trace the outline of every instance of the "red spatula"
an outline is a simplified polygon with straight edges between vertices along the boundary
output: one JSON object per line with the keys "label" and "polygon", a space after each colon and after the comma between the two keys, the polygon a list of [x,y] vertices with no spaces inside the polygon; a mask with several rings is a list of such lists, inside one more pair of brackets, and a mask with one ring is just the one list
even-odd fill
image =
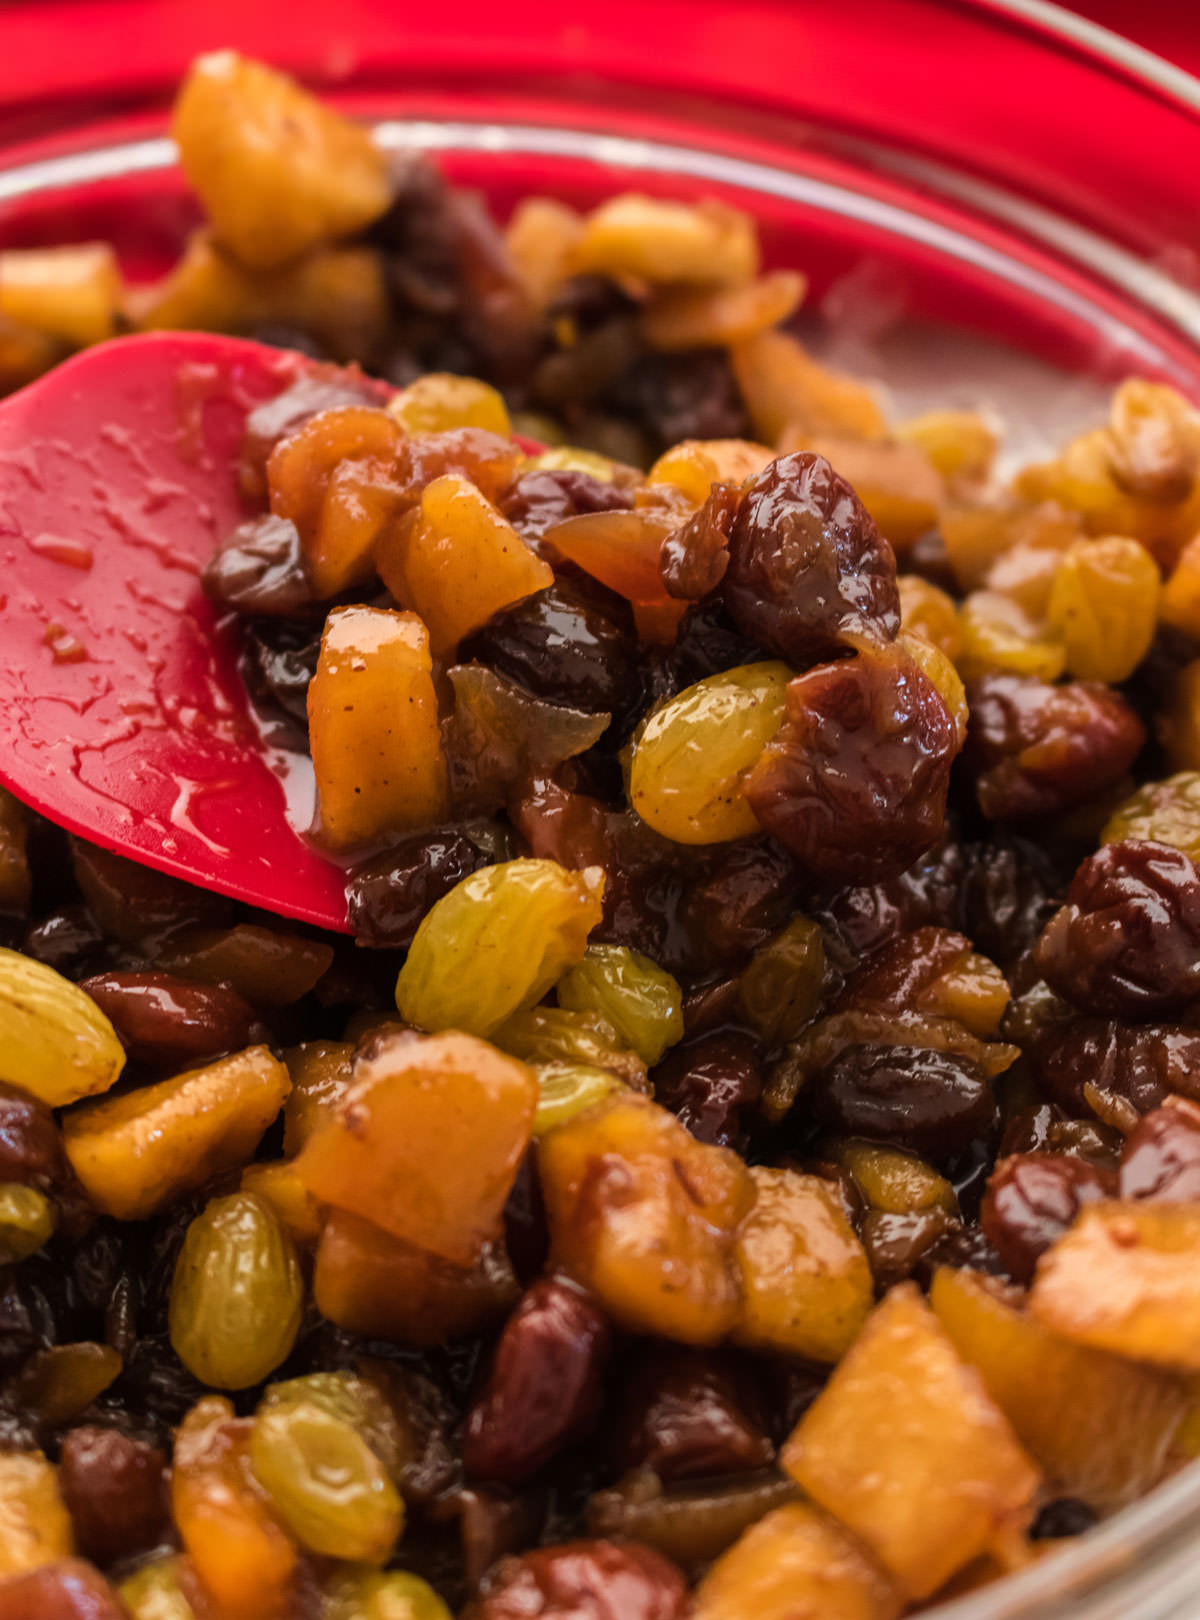
{"label": "red spatula", "polygon": [[236,641],[200,588],[200,569],[243,515],[233,469],[249,409],[284,389],[306,363],[301,357],[242,341],[203,334],[163,333],[117,340],[80,354],[0,405],[0,783],[51,820],[123,856],[275,912],[333,929],[346,930],[345,872],[319,854],[295,829],[311,809],[311,788],[299,782],[300,811],[289,820],[283,764],[252,723],[236,660]]}

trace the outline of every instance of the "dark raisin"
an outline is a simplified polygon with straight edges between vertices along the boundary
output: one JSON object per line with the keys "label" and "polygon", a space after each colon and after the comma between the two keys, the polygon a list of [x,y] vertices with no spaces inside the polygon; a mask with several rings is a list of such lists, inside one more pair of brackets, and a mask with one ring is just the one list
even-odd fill
{"label": "dark raisin", "polygon": [[1058,1498],[1047,1503],[1040,1509],[1028,1533],[1032,1541],[1073,1537],[1086,1533],[1099,1522],[1099,1514],[1085,1502],[1075,1498]]}
{"label": "dark raisin", "polygon": [[319,657],[321,635],[320,627],[304,622],[258,620],[244,627],[242,672],[253,699],[263,708],[275,703],[306,732],[307,726],[307,694]]}
{"label": "dark raisin", "polygon": [[923,1286],[928,1286],[939,1265],[977,1271],[989,1275],[1008,1277],[1007,1268],[978,1223],[950,1228],[928,1249],[922,1254],[913,1274]]}
{"label": "dark raisin", "polygon": [[682,600],[697,601],[715,591],[727,571],[729,556],[728,550],[730,529],[742,498],[740,485],[718,483],[713,485],[710,494],[694,514],[664,540],[660,554],[660,573],[668,594]]}
{"label": "dark raisin", "polygon": [[75,877],[91,912],[104,933],[126,944],[137,946],[150,935],[185,924],[223,925],[233,917],[233,903],[222,895],[202,889],[73,837],[70,841],[71,858]]}
{"label": "dark raisin", "polygon": [[838,1011],[854,1008],[901,1013],[919,1011],[921,995],[952,967],[961,965],[971,950],[971,942],[962,935],[943,928],[924,927],[902,935],[887,944],[848,980],[837,1004]]}
{"label": "dark raisin", "polygon": [[776,459],[748,485],[730,531],[728,568],[722,589],[734,623],[761,646],[798,667],[836,655],[865,638],[884,639],[897,635],[900,619],[894,555],[852,489],[821,456],[799,451]]}
{"label": "dark raisin", "polygon": [[80,1559],[70,1558],[45,1565],[28,1573],[16,1575],[0,1584],[0,1620],[127,1620],[127,1611],[113,1590],[94,1567]]}
{"label": "dark raisin", "polygon": [[991,819],[1032,820],[1061,813],[1090,802],[1124,775],[1144,745],[1145,727],[1119,693],[1096,683],[1076,681],[1053,687],[1032,678],[996,674],[985,676],[967,686],[970,719],[966,757],[974,769],[980,809]]}
{"label": "dark raisin", "polygon": [[1034,945],[1052,909],[1055,892],[1060,893],[1051,864],[1040,847],[1025,838],[999,836],[984,843],[968,847],[962,890],[963,925],[979,951],[1004,966],[1013,962]]}
{"label": "dark raisin", "polygon": [[1181,1010],[1200,995],[1200,870],[1185,853],[1164,844],[1130,841],[1108,844],[1081,864],[1068,892],[1066,904],[1048,921],[1035,952],[1036,964],[1052,988],[1085,1011],[1141,1020]]}
{"label": "dark raisin", "polygon": [[739,1031],[718,1031],[678,1044],[651,1074],[656,1100],[674,1113],[699,1140],[729,1146],[737,1141],[744,1127],[743,1116],[753,1107],[761,1092],[763,1072],[762,1049],[754,1037]]}
{"label": "dark raisin", "polygon": [[602,401],[606,409],[640,429],[647,437],[654,455],[686,439],[748,438],[749,425],[726,350],[702,348],[675,354],[645,354],[621,372],[614,385],[607,388]]}
{"label": "dark raisin", "polygon": [[898,876],[876,884],[844,888],[816,908],[815,913],[853,959],[869,956],[897,936],[927,925],[954,928],[959,926],[959,890],[963,867],[961,847],[947,835],[930,852]]}
{"label": "dark raisin", "polygon": [[680,625],[674,644],[668,649],[647,649],[647,657],[659,660],[653,669],[652,683],[654,701],[663,699],[711,675],[762,659],[766,654],[736,628],[723,601],[718,596],[690,606]]}
{"label": "dark raisin", "polygon": [[600,1541],[579,1541],[533,1551],[519,1558],[503,1560],[485,1579],[482,1596],[466,1611],[462,1620],[682,1620],[688,1609],[688,1593],[683,1575],[671,1562],[647,1547]]}
{"label": "dark raisin", "polygon": [[460,650],[461,661],[478,660],[514,680],[539,697],[572,708],[618,715],[629,711],[641,692],[637,643],[611,619],[565,587],[556,584],[495,615],[486,625],[464,641]]}
{"label": "dark raisin", "polygon": [[289,616],[309,606],[314,599],[305,567],[297,529],[291,520],[269,515],[243,523],[203,569],[202,581],[205,591],[218,604],[244,614]]}
{"label": "dark raisin", "polygon": [[811,873],[826,883],[869,883],[898,875],[935,844],[943,830],[950,770],[958,745],[955,724],[936,688],[908,657],[889,649],[818,667],[792,680],[787,689],[787,718],[747,780],[746,797],[762,825],[798,856]]}
{"label": "dark raisin", "polygon": [[664,1480],[750,1472],[766,1466],[775,1454],[753,1391],[732,1363],[714,1352],[660,1348],[638,1356],[630,1378],[624,1381],[611,1444],[613,1460],[620,1470],[648,1467]]}
{"label": "dark raisin", "polygon": [[468,1415],[463,1438],[463,1463],[468,1476],[517,1484],[535,1474],[567,1441],[583,1433],[597,1415],[601,1400],[601,1375],[609,1351],[610,1333],[606,1319],[588,1296],[568,1281],[545,1277],[526,1292],[501,1333],[486,1383]]}
{"label": "dark raisin", "polygon": [[632,509],[634,496],[623,484],[599,478],[580,469],[557,469],[541,468],[522,474],[512,484],[499,503],[501,512],[527,541],[538,541],[550,527],[568,518],[586,513]]}
{"label": "dark raisin", "polygon": [[922,1155],[944,1157],[963,1150],[994,1127],[996,1106],[986,1077],[972,1061],[953,1053],[899,1045],[862,1044],[849,1047],[817,1076],[805,1093],[819,1117],[841,1133],[910,1148]]}
{"label": "dark raisin", "polygon": [[85,980],[81,985],[111,1021],[132,1059],[152,1065],[173,1065],[183,1069],[228,1052],[244,1048],[264,1034],[253,1009],[229,986],[204,984],[166,973],[113,971]]}
{"label": "dark raisin", "polygon": [[1054,1153],[1029,1153],[1000,1160],[991,1176],[979,1211],[982,1228],[1013,1278],[1024,1283],[1031,1282],[1038,1259],[1068,1229],[1083,1205],[1116,1196],[1116,1178],[1113,1173],[1081,1159]]}
{"label": "dark raisin", "polygon": [[74,1186],[74,1177],[67,1160],[59,1127],[50,1109],[15,1087],[0,1081],[0,1183],[17,1183],[35,1188],[42,1193],[53,1196],[66,1185]]}
{"label": "dark raisin", "polygon": [[156,1448],[111,1429],[85,1426],[70,1430],[62,1445],[60,1459],[60,1484],[81,1551],[104,1567],[151,1547],[161,1539],[167,1516],[164,1454]]}
{"label": "dark raisin", "polygon": [[795,857],[772,839],[740,839],[715,848],[687,888],[680,919],[692,942],[691,958],[696,972],[739,965],[785,925],[796,907],[799,873]]}
{"label": "dark raisin", "polygon": [[295,432],[312,417],[324,411],[355,405],[375,405],[383,403],[387,391],[354,368],[341,368],[330,365],[316,365],[305,368],[286,390],[256,406],[247,418],[239,475],[243,490],[249,497],[262,497],[266,492],[265,469],[271,451],[281,438]]}
{"label": "dark raisin", "polygon": [[1082,1018],[1048,1030],[1028,1050],[1039,1081],[1054,1100],[1074,1114],[1086,1113],[1089,1106],[1084,1094],[1085,1082],[1100,1092],[1124,1099],[1142,1114],[1158,1106],[1173,1092],[1200,1097],[1200,1032],[1171,1026],[1131,1025],[1099,1019]]}
{"label": "dark raisin", "polygon": [[27,933],[20,947],[23,953],[43,962],[68,978],[76,978],[98,970],[105,958],[106,948],[103,936],[87,909],[79,904],[51,912]]}
{"label": "dark raisin", "polygon": [[420,922],[432,905],[464,878],[488,863],[489,857],[464,832],[452,827],[413,834],[356,869],[346,888],[351,926],[358,944],[375,948],[408,948]]}
{"label": "dark raisin", "polygon": [[1176,1098],[1144,1117],[1124,1144],[1119,1175],[1119,1189],[1121,1198],[1183,1202],[1200,1202],[1200,1108],[1184,1099]]}

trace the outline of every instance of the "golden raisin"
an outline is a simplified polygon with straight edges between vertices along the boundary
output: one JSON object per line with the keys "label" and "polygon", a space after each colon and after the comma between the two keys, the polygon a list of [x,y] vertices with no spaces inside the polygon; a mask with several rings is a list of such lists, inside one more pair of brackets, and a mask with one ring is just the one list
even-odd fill
{"label": "golden raisin", "polygon": [[1145,657],[1155,632],[1161,583],[1158,567],[1143,546],[1134,540],[1116,537],[1077,541],[1064,553],[1056,568],[1048,605],[1049,626],[1065,647],[1067,672],[1077,678],[1116,684],[1128,678]]}

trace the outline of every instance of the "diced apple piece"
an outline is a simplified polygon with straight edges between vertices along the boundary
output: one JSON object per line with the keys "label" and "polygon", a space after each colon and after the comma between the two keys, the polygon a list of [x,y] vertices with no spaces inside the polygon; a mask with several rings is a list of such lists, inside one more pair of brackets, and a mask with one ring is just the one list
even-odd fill
{"label": "diced apple piece", "polygon": [[313,1197],[299,1177],[292,1162],[285,1160],[252,1163],[244,1169],[241,1181],[241,1190],[255,1195],[268,1205],[298,1248],[308,1251],[315,1246],[320,1236],[326,1212]]}
{"label": "diced apple piece", "polygon": [[754,1167],[750,1171],[756,1190],[756,1203],[738,1231],[736,1250],[744,1299],[733,1340],[751,1349],[833,1363],[846,1352],[869,1315],[874,1302],[874,1283],[866,1252],[847,1221],[826,1181],[785,1169]]}
{"label": "diced apple piece", "polygon": [[769,330],[733,345],[729,351],[734,373],[756,435],[774,445],[787,429],[868,439],[880,438],[885,431],[885,420],[873,391],[860,380],[826,369],[809,356],[797,339],[783,331]]}
{"label": "diced apple piece", "polygon": [[234,1418],[232,1405],[220,1397],[207,1397],[192,1407],[177,1432],[171,1482],[172,1507],[175,1524],[202,1588],[222,1620],[291,1620],[299,1597],[294,1585],[298,1561],[296,1547],[273,1514],[253,1475],[249,1454],[252,1420]]}
{"label": "diced apple piece", "polygon": [[1048,1486],[1058,1494],[1081,1498],[1103,1512],[1142,1496],[1162,1474],[1164,1462],[1187,1402],[1182,1384],[1169,1376],[1130,1364],[1125,1359],[1074,1343],[1049,1330],[1033,1316],[1000,1298],[982,1277],[969,1271],[940,1269],[934,1279],[929,1302],[961,1356],[980,1371],[990,1394],[1012,1424],[1019,1439],[1046,1471]]}
{"label": "diced apple piece", "polygon": [[895,1620],[905,1605],[897,1588],[864,1547],[839,1525],[808,1504],[795,1502],[775,1509],[748,1530],[711,1567],[696,1590],[693,1620]]}
{"label": "diced apple piece", "polygon": [[475,1037],[457,1033],[423,1036],[404,1033],[380,1039],[354,1064],[352,1088],[334,1113],[319,1123],[295,1163],[300,1177],[319,1201],[356,1214],[398,1238],[461,1266],[472,1265],[481,1245],[498,1237],[502,1212],[522,1157],[530,1141],[539,1088],[531,1069]]}
{"label": "diced apple piece", "polygon": [[327,617],[317,669],[307,694],[311,749],[317,786],[321,840],[333,849],[348,849],[389,832],[402,832],[434,825],[445,816],[447,804],[447,768],[442,746],[428,635],[417,615],[363,606],[337,609]]}
{"label": "diced apple piece", "polygon": [[394,475],[401,432],[385,411],[365,405],[348,405],[319,413],[275,446],[266,464],[272,514],[295,523],[314,594],[327,597],[372,576],[371,549],[387,521],[398,509],[404,492]]}
{"label": "diced apple piece", "polygon": [[386,586],[401,604],[418,613],[426,625],[435,657],[451,651],[463,637],[487,622],[496,612],[554,583],[553,570],[532,552],[515,530],[469,480],[450,473],[425,486],[417,519],[386,531],[376,551],[377,566]]}
{"label": "diced apple piece", "polygon": [[23,1574],[70,1555],[75,1550],[72,1523],[59,1489],[57,1471],[41,1452],[9,1452],[0,1455],[0,1580]]}
{"label": "diced apple piece", "polygon": [[890,1291],[783,1448],[781,1463],[807,1494],[866,1543],[912,1599],[926,1598],[1000,1537],[1021,1527],[1030,1514],[1040,1475],[975,1371],[964,1362],[915,1287],[907,1283]]}
{"label": "diced apple piece", "polygon": [[318,1244],[313,1283],[315,1304],[323,1316],[350,1332],[416,1347],[430,1347],[481,1331],[499,1319],[514,1305],[520,1291],[501,1244],[481,1248],[471,1264],[459,1266],[408,1243],[353,1214],[335,1209],[328,1218]]}
{"label": "diced apple piece", "polygon": [[669,1112],[638,1095],[621,1094],[599,1104],[543,1136],[539,1143],[539,1166],[555,1262],[598,1297],[615,1321],[630,1331],[658,1334],[684,1343],[711,1344],[726,1336],[736,1323],[741,1298],[735,1246],[736,1230],[753,1203],[754,1185],[742,1160],[731,1151],[699,1142]]}
{"label": "diced apple piece", "polygon": [[309,95],[288,77],[228,50],[197,58],[186,77],[175,106],[172,128],[186,175],[201,197],[218,237],[248,266],[267,267],[282,264],[319,244],[355,234],[387,210],[390,194],[385,156],[368,133]]}
{"label": "diced apple piece", "polygon": [[38,249],[13,249],[0,253],[0,314],[78,348],[100,342],[113,336],[123,289],[115,252],[106,242]]}
{"label": "diced apple piece", "polygon": [[1113,1202],[1087,1206],[1072,1227],[1040,1260],[1031,1296],[1032,1312],[1048,1327],[1074,1342],[1185,1373],[1200,1373],[1200,1204]]}
{"label": "diced apple piece", "polygon": [[222,1171],[238,1167],[250,1158],[269,1124],[277,1117],[290,1088],[287,1070],[265,1046],[256,1046],[159,1083],[75,1108],[63,1117],[64,1142],[71,1165],[92,1202],[100,1212],[126,1220],[144,1219]]}
{"label": "diced apple piece", "polygon": [[570,251],[569,262],[573,272],[643,279],[655,284],[670,283],[713,285],[748,282],[758,273],[759,255],[756,224],[749,215],[710,198],[693,205],[628,193],[607,200],[586,218],[581,236]]}

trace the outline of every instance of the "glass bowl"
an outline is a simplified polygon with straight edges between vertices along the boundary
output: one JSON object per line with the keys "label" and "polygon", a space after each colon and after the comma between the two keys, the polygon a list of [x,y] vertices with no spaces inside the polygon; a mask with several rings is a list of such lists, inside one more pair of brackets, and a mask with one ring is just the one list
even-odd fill
{"label": "glass bowl", "polygon": [[[585,203],[625,188],[675,196],[722,195],[760,220],[767,261],[808,271],[817,340],[886,377],[900,397],[1016,409],[1022,454],[1052,429],[1061,437],[1100,409],[1101,391],[1131,372],[1169,381],[1200,403],[1200,85],[1181,71],[1042,0],[861,0],[843,7],[812,0],[587,0],[498,8],[472,0],[432,8],[342,0],[333,9],[229,0],[39,0],[0,7],[0,245],[106,238],[117,244],[131,277],[160,273],[195,217],[163,131],[179,75],[196,52],[229,44],[295,72],[348,112],[375,121],[385,142],[433,150],[453,180],[482,188],[501,213],[531,191]],[[1200,1584],[1200,1464],[1041,1564],[937,1609],[940,1620],[1195,1620]]]}

